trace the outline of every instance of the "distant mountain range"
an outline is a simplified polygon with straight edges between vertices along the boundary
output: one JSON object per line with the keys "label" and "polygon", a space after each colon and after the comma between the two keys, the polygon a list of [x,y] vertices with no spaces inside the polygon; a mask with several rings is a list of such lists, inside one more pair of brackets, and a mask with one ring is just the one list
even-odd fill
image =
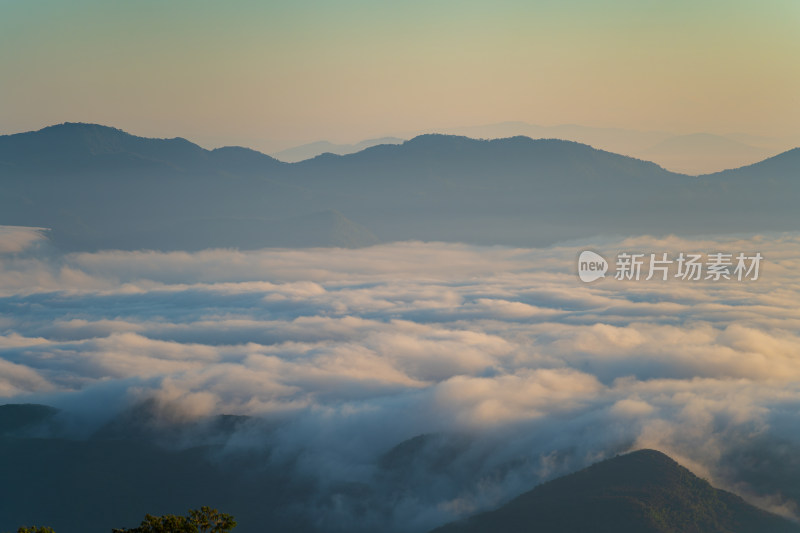
{"label": "distant mountain range", "polygon": [[701,133],[686,135],[676,135],[661,131],[641,131],[618,128],[603,128],[569,124],[552,126],[541,126],[518,121],[477,126],[443,129],[442,133],[461,135],[477,138],[497,138],[517,136],[527,136],[533,138],[555,138],[583,143],[604,150],[652,161],[671,171],[694,175],[710,173],[755,163],[769,156],[780,153],[798,145],[786,139],[743,134],[716,135]]}
{"label": "distant mountain range", "polygon": [[[113,527],[134,527],[145,513],[163,514],[207,504],[232,513],[239,522],[238,532],[293,531],[304,533],[354,531],[352,527],[314,519],[312,510],[349,501],[387,518],[388,523],[403,490],[426,490],[402,481],[424,466],[427,479],[449,479],[449,461],[469,447],[468,438],[437,439],[425,434],[400,443],[377,460],[375,478],[371,484],[318,485],[312,473],[296,471],[292,461],[271,460],[268,445],[221,453],[228,438],[240,430],[254,437],[259,425],[248,417],[223,415],[192,422],[162,419],[157,404],[144,401],[86,435],[75,435],[69,415],[47,406],[30,404],[0,406],[0,531],[12,531],[22,524],[48,524],[61,533],[107,532]],[[799,525],[750,505],[737,496],[715,488],[658,451],[642,450],[595,464],[585,469],[540,485],[498,508],[436,529],[435,533],[480,533],[541,531],[551,533],[800,533]],[[364,526],[357,531],[376,531]]]}
{"label": "distant mountain range", "polygon": [[28,133],[0,136],[0,224],[51,228],[51,240],[68,251],[108,248],[198,249],[210,247],[319,246],[361,246],[380,242],[416,239],[488,244],[543,245],[561,240],[612,234],[724,233],[798,229],[796,205],[800,195],[800,149],[794,149],[754,165],[697,178],[669,172],[653,163],[598,150],[576,142],[515,137],[487,141],[447,135],[423,135],[396,145],[379,145],[345,156],[326,154],[291,165],[246,148],[232,147],[206,150],[183,139],[147,139],[105,126],[68,123]]}
{"label": "distant mountain range", "polygon": [[516,533],[539,531],[553,533],[781,533],[800,532],[800,525],[752,506],[736,495],[713,487],[662,453],[652,450],[642,450],[594,464],[583,470],[551,481],[535,488],[496,510],[483,513],[466,520],[435,529],[433,533],[488,533],[495,532]]}
{"label": "distant mountain range", "polygon": [[277,159],[286,162],[297,162],[312,158],[325,153],[330,153],[338,155],[344,155],[358,152],[367,148],[383,144],[401,144],[405,140],[395,137],[385,137],[381,138],[365,140],[354,144],[337,144],[326,141],[319,141],[283,150],[272,154]]}
{"label": "distant mountain range", "polygon": [[[752,164],[796,146],[786,139],[740,134],[716,135],[704,133],[677,135],[660,131],[641,131],[618,128],[603,128],[572,125],[540,126],[523,122],[503,122],[489,125],[436,129],[434,133],[490,139],[524,136],[534,139],[558,139],[579,142],[600,149],[654,162],[668,170],[691,175],[699,175]],[[313,142],[272,153],[275,158],[287,162],[299,162],[326,153],[344,155],[357,152],[372,146],[383,144],[400,144],[405,140],[395,136],[362,141],[354,144],[337,144],[326,141]],[[404,139],[418,136],[418,134],[408,135]]]}

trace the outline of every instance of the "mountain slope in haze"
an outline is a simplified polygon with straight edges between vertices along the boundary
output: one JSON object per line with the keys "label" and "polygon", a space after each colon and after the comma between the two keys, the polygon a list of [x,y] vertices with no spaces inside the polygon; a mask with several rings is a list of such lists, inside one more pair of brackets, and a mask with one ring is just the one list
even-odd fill
{"label": "mountain slope in haze", "polygon": [[659,131],[641,131],[618,128],[602,128],[568,124],[544,126],[518,121],[509,121],[493,124],[442,129],[441,133],[466,136],[476,138],[503,138],[517,136],[526,136],[534,139],[547,138],[554,138],[578,142],[590,145],[597,148],[623,154],[632,154],[640,151],[670,137],[670,133]]}
{"label": "mountain slope in haze", "polygon": [[[335,533],[359,531],[417,531],[421,523],[399,519],[407,509],[403,500],[446,501],[470,488],[486,490],[487,472],[479,467],[483,453],[470,453],[472,439],[467,435],[421,435],[399,443],[376,460],[376,477],[360,483],[326,481],[327,473],[314,472],[285,449],[273,455],[270,434],[278,428],[270,420],[230,415],[187,418],[184,413],[152,399],[133,405],[107,420],[92,420],[42,405],[0,405],[0,531],[11,531],[26,523],[48,524],[60,533],[102,533],[114,527],[134,527],[145,513],[165,514],[207,504],[235,515],[241,532],[290,531],[301,533]],[[547,482],[498,509],[435,530],[440,533],[526,532],[703,533],[798,533],[800,526],[749,505],[735,495],[715,489],[659,452],[644,450],[599,463],[573,474]],[[343,509],[352,509],[355,522],[340,514]],[[513,460],[505,466],[518,472]],[[768,495],[775,487],[762,486]],[[370,522],[358,521],[368,515]]]}
{"label": "mountain slope in haze", "polygon": [[800,525],[752,506],[737,496],[713,487],[662,453],[652,450],[641,450],[598,463],[576,473],[553,480],[537,487],[498,509],[435,529],[435,533],[545,532],[552,533],[606,532],[615,533],[800,533]]}
{"label": "mountain slope in haze", "polygon": [[331,210],[305,208],[308,192],[290,184],[269,179],[285,164],[259,152],[239,147],[226,147],[208,151],[183,139],[151,139],[134,136],[117,129],[93,124],[66,123],[37,131],[0,137],[0,204],[3,221],[11,225],[36,226],[36,221],[53,230],[50,235],[63,249],[138,248],[173,249],[199,249],[213,247],[255,248],[269,246],[363,246],[376,243],[377,239],[366,229]]}
{"label": "mountain slope in haze", "polygon": [[346,156],[323,155],[288,167],[292,182],[322,194],[347,217],[366,226],[384,241],[413,239],[455,241],[483,244],[538,245],[576,236],[586,232],[588,216],[594,220],[588,225],[612,231],[624,231],[636,218],[648,212],[655,219],[666,215],[643,205],[643,196],[663,198],[682,183],[687,186],[691,178],[670,173],[651,163],[597,150],[579,143],[550,139],[533,140],[524,136],[487,141],[453,136],[431,134],[417,137],[397,146],[379,146]]}
{"label": "mountain slope in haze", "polygon": [[719,171],[723,169],[734,168],[760,160],[772,154],[780,153],[797,145],[788,139],[784,139],[737,133],[720,135],[702,133],[686,135],[676,135],[662,131],[641,131],[618,128],[602,128],[568,124],[551,126],[543,126],[519,122],[504,122],[495,124],[439,130],[444,133],[480,138],[501,138],[522,135],[534,138],[556,138],[584,143],[600,149],[653,161],[670,170],[695,175]]}
{"label": "mountain slope in haze", "polygon": [[0,136],[0,224],[51,228],[50,236],[59,247],[69,250],[124,249],[199,249],[213,247],[260,248],[270,246],[361,246],[380,241],[416,240],[533,246],[598,235],[731,233],[799,230],[795,207],[800,195],[795,177],[800,171],[800,155],[793,150],[749,168],[696,178],[670,172],[653,163],[600,150],[572,141],[515,137],[488,141],[445,135],[423,135],[397,145],[377,145],[349,155],[324,154],[295,164],[283,163],[258,152],[236,147],[206,150],[182,139],[144,139],[113,128],[87,124],[65,124],[23,134]]}
{"label": "mountain slope in haze", "polygon": [[46,524],[59,533],[106,533],[116,527],[135,527],[146,513],[169,514],[204,505],[222,509],[234,515],[240,524],[236,531],[254,533],[269,530],[309,533],[317,531],[301,513],[285,511],[310,496],[310,484],[283,465],[272,464],[263,449],[249,449],[242,454],[223,451],[225,442],[238,430],[254,422],[247,417],[222,415],[199,421],[171,420],[152,401],[134,406],[86,436],[74,436],[73,426],[83,431],[83,424],[73,424],[69,414],[43,405],[0,405],[0,531],[16,531],[21,524]]}
{"label": "mountain slope in haze", "polygon": [[21,171],[56,174],[98,170],[124,170],[131,167],[152,168],[166,167],[178,171],[213,168],[222,169],[233,167],[261,172],[268,168],[275,168],[284,164],[275,159],[256,151],[238,147],[229,147],[208,151],[183,138],[157,139],[134,136],[116,128],[94,124],[78,123],[63,123],[36,131],[0,136],[0,160],[5,169],[17,169]]}
{"label": "mountain slope in haze", "polygon": [[797,183],[798,170],[800,169],[800,148],[795,148],[759,162],[738,168],[705,175],[704,177],[718,178],[728,181],[736,181],[740,183],[751,181],[760,181],[762,185],[765,180],[771,180],[771,183],[787,185]]}
{"label": "mountain slope in haze", "polygon": [[378,145],[387,144],[400,144],[405,140],[395,137],[382,137],[384,138],[370,139],[353,144],[337,144],[326,141],[319,141],[302,145],[280,151],[272,154],[275,158],[281,161],[292,163],[301,161],[315,157],[324,153],[330,153],[338,155],[344,155],[361,151],[367,148]]}
{"label": "mountain slope in haze", "polygon": [[[293,182],[325,195],[345,216],[370,228],[382,240],[412,239],[455,241],[481,244],[546,245],[559,241],[605,234],[622,235],[649,233],[661,236],[672,233],[685,235],[785,230],[797,230],[799,222],[790,203],[800,199],[795,188],[764,188],[758,179],[727,181],[723,172],[720,179],[698,178],[670,172],[653,163],[599,150],[577,142],[522,137],[488,140],[442,135],[422,135],[397,146],[377,146],[349,156],[324,155],[287,167]],[[800,170],[800,157],[789,157],[782,169],[787,184]]]}

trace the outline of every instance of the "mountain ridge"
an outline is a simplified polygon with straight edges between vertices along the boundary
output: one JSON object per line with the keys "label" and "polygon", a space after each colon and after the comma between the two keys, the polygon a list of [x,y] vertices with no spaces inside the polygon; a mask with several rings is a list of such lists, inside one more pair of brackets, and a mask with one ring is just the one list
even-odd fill
{"label": "mountain ridge", "polygon": [[309,143],[272,153],[272,156],[281,161],[292,163],[309,159],[325,153],[331,153],[337,155],[344,155],[357,152],[373,146],[387,144],[397,144],[402,143],[404,139],[393,137],[380,137],[382,138],[369,139],[351,144],[339,144],[326,141],[317,141]]}
{"label": "mountain ridge", "polygon": [[[636,161],[652,164],[673,174],[682,174],[664,168],[659,164],[639,156],[622,154],[575,140],[553,137],[534,138],[524,135],[487,139],[479,139],[463,135],[443,133],[423,133],[398,143],[371,145],[355,152],[341,154],[326,152],[305,160],[294,162],[284,162],[258,150],[240,146],[224,146],[212,149],[205,149],[183,137],[157,138],[134,135],[112,126],[81,122],[65,122],[44,127],[38,130],[0,135],[0,161],[8,162],[9,143],[17,150],[29,140],[56,139],[61,145],[70,144],[72,148],[81,146],[77,141],[82,140],[89,153],[95,155],[121,153],[130,150],[132,143],[155,146],[160,144],[195,154],[215,155],[240,155],[283,166],[302,164],[317,158],[335,156],[345,158],[366,152],[371,153],[376,148],[386,151],[396,147],[412,148],[423,147],[441,149],[444,142],[452,148],[463,148],[468,144],[472,146],[523,143],[539,144],[566,143],[570,145],[584,147],[590,150]],[[705,176],[720,174],[742,168],[748,168],[799,151],[798,147],[787,150],[758,162],[727,170],[700,175]],[[665,144],[680,138],[689,138],[699,135],[710,137],[720,137],[707,134],[674,136],[658,144]],[[369,142],[364,141],[351,146],[356,146]],[[392,140],[402,140],[395,138],[388,138]]]}
{"label": "mountain ridge", "polygon": [[[44,522],[63,532],[107,531],[112,526],[134,521],[147,511],[161,513],[207,501],[230,510],[240,521],[242,531],[260,531],[266,528],[307,532],[344,531],[349,529],[310,520],[299,501],[314,506],[322,501],[307,476],[297,475],[290,462],[270,461],[270,448],[228,448],[226,443],[273,430],[270,422],[247,416],[222,415],[194,418],[151,399],[133,404],[110,419],[90,422],[71,413],[39,404],[0,404],[0,469],[6,477],[0,491],[0,529],[9,530],[21,523]],[[798,533],[800,525],[746,503],[741,497],[715,488],[661,452],[647,449],[619,455],[541,484],[496,509],[438,527],[432,533],[472,533],[544,531],[554,533]],[[434,435],[421,435],[401,442],[376,459],[377,470],[383,474],[372,481],[394,487],[390,492],[369,491],[369,486],[331,486],[331,496],[350,498],[376,508],[390,505],[403,489],[424,498],[426,486],[404,483],[402,475],[417,468],[432,469],[447,479],[453,458],[469,451],[470,441],[468,434],[441,438]],[[462,481],[481,482],[468,476]]]}
{"label": "mountain ridge", "polygon": [[582,470],[544,483],[521,495],[497,509],[434,529],[431,533],[472,533],[538,531],[573,533],[585,531],[616,533],[787,533],[800,531],[800,525],[752,506],[736,495],[713,487],[660,451],[644,449],[598,462]]}
{"label": "mountain ridge", "polygon": [[[58,246],[67,250],[124,249],[201,249],[205,247],[330,246],[413,240],[532,246],[608,234],[628,234],[632,229],[656,235],[796,230],[795,204],[800,197],[800,184],[794,177],[800,170],[800,150],[793,150],[749,167],[701,177],[673,173],[651,162],[597,149],[580,142],[520,136],[490,140],[440,134],[421,135],[397,145],[376,145],[348,155],[325,154],[298,163],[285,163],[256,151],[234,146],[207,150],[182,138],[152,139],[134,136],[112,127],[68,122],[33,132],[0,136],[0,224],[53,228],[51,235]],[[295,221],[317,221],[295,235]],[[338,213],[337,218],[313,217],[322,212]],[[333,219],[341,231],[329,231]]]}

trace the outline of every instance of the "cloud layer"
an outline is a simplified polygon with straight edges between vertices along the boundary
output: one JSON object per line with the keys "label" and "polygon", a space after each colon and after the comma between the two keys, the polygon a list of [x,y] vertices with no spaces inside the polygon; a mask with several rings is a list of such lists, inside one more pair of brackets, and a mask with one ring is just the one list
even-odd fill
{"label": "cloud layer", "polygon": [[[105,420],[142,400],[155,399],[177,417],[191,421],[222,413],[251,415],[268,424],[271,462],[292,455],[297,470],[313,475],[328,496],[340,483],[364,483],[391,500],[373,519],[400,531],[417,531],[500,502],[542,481],[611,454],[642,446],[662,449],[700,474],[771,509],[791,514],[800,494],[784,484],[757,482],[753,462],[797,450],[800,395],[799,235],[751,236],[727,241],[637,238],[540,249],[518,249],[410,242],[353,250],[329,249],[171,253],[106,251],[62,256],[49,249],[38,231],[8,230],[0,234],[0,403],[39,401]],[[576,257],[585,246],[611,257],[619,251],[664,252],[760,251],[765,257],[759,281],[602,281],[583,285],[576,276]],[[355,516],[345,494],[336,506],[313,502],[319,520],[349,528]],[[231,449],[249,442],[244,433],[228,442]],[[357,523],[369,529],[370,519],[361,515]]]}

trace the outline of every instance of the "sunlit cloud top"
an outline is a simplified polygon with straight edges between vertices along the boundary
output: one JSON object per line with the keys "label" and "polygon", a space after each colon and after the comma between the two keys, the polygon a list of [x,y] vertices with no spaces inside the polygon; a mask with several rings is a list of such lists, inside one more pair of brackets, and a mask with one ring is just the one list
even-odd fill
{"label": "sunlit cloud top", "polygon": [[[767,508],[797,516],[800,381],[799,235],[791,234],[732,237],[722,240],[637,237],[534,249],[409,242],[354,249],[207,250],[195,252],[106,251],[60,255],[34,230],[6,228],[0,235],[0,404],[32,402],[56,406],[83,418],[105,420],[142,402],[155,401],[168,419],[200,420],[212,414],[251,414],[275,432],[233,436],[235,446],[270,446],[277,458],[290,458],[298,473],[320,479],[320,491],[342,482],[358,482],[396,492],[396,484],[380,482],[381,458],[399,444],[420,435],[437,435],[443,442],[472,440],[448,452],[465,477],[449,478],[448,470],[421,467],[408,474],[414,489],[402,506],[387,498],[399,511],[378,529],[344,508],[335,520],[358,520],[348,531],[422,531],[517,494],[541,480],[584,466],[607,454],[643,447],[663,450],[720,486],[732,489]],[[587,247],[611,257],[618,251],[760,251],[765,259],[759,280],[601,280],[583,284],[576,274],[577,250]],[[760,466],[750,474],[743,455],[761,458],[757,465],[780,465],[781,473]],[[326,512],[305,501],[307,514]],[[361,491],[345,503],[364,503]]]}

